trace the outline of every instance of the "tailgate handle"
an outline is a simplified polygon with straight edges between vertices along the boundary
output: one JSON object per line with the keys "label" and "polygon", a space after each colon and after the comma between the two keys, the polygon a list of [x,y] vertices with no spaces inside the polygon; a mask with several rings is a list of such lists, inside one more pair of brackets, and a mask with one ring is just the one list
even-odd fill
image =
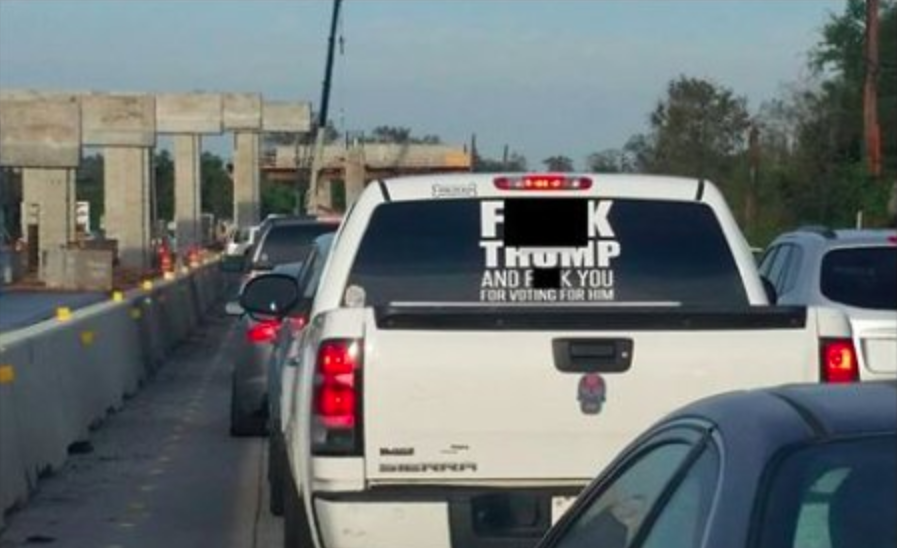
{"label": "tailgate handle", "polygon": [[554,339],[552,343],[555,366],[559,371],[575,373],[610,373],[627,371],[631,365],[633,353],[633,340],[626,338],[608,338],[604,339]]}

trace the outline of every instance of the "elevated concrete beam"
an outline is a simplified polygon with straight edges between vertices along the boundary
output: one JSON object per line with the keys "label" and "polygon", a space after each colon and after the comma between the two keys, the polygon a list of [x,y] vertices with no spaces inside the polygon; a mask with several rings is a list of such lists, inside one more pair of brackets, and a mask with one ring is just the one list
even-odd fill
{"label": "elevated concrete beam", "polygon": [[81,154],[81,109],[77,100],[69,97],[38,99],[0,99],[0,167],[56,168],[75,168],[80,164]]}
{"label": "elevated concrete beam", "polygon": [[[437,169],[468,169],[471,165],[471,156],[463,148],[448,145],[398,144],[376,144],[366,143],[359,146],[364,149],[365,164],[369,169],[410,168]],[[323,148],[323,169],[342,168],[352,147],[347,148],[342,145],[330,145]],[[275,151],[275,168],[295,168],[297,155],[295,147],[289,146],[276,146]],[[299,147],[298,158],[306,158],[311,152],[311,147]]]}
{"label": "elevated concrete beam", "polygon": [[262,99],[259,94],[245,93],[225,93],[223,96],[223,126],[225,130],[261,130],[262,124]]}
{"label": "elevated concrete beam", "polygon": [[267,101],[263,104],[262,121],[262,131],[269,132],[304,133],[311,130],[311,107],[309,102],[289,102]]}
{"label": "elevated concrete beam", "polygon": [[42,100],[48,99],[59,100],[76,100],[79,96],[92,93],[88,91],[54,90],[13,89],[6,88],[0,90],[0,101],[12,100],[17,101]]}
{"label": "elevated concrete beam", "polygon": [[158,133],[167,134],[220,134],[222,130],[222,123],[223,103],[221,94],[201,93],[166,93],[156,95],[156,128]]}
{"label": "elevated concrete beam", "polygon": [[81,96],[82,122],[83,133],[82,140],[85,146],[117,146],[154,147],[156,143],[156,114],[155,97],[151,95],[121,94],[92,94]]}

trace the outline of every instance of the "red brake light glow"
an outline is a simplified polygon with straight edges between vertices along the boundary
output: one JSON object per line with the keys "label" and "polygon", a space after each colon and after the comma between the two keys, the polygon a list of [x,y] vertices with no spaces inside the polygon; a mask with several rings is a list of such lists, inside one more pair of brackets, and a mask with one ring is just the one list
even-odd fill
{"label": "red brake light glow", "polygon": [[519,176],[503,176],[494,178],[494,184],[497,189],[504,190],[543,191],[559,191],[586,190],[592,188],[592,179],[587,177],[556,174],[527,174]]}
{"label": "red brake light glow", "polygon": [[828,339],[821,342],[822,382],[835,383],[845,383],[854,382],[859,379],[859,367],[855,348],[852,339]]}
{"label": "red brake light glow", "polygon": [[275,340],[277,336],[277,332],[280,325],[280,320],[265,320],[251,326],[246,332],[246,336],[248,341],[255,344],[262,343],[271,342]]}
{"label": "red brake light glow", "polygon": [[303,329],[307,324],[307,320],[305,316],[298,316],[289,318],[290,325],[294,333],[297,333]]}
{"label": "red brake light glow", "polygon": [[352,374],[356,367],[356,345],[350,344],[343,342],[324,342],[319,351],[319,364],[320,372],[326,377],[333,377],[343,375]]}
{"label": "red brake light glow", "polygon": [[[353,431],[357,428],[360,397],[360,369],[361,363],[360,346],[356,340],[332,340],[323,342],[318,353],[317,368],[318,372],[315,399],[315,408],[317,417],[323,427],[329,432],[328,437],[339,432],[344,432],[354,439]],[[338,436],[333,438],[335,444],[340,444]]]}

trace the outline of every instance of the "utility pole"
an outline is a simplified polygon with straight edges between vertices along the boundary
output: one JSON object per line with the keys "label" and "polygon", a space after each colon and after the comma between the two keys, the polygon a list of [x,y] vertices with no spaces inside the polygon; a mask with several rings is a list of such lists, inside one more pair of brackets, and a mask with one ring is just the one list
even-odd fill
{"label": "utility pole", "polygon": [[879,68],[879,23],[878,19],[879,9],[879,0],[866,0],[865,58],[866,62],[866,69],[864,91],[864,123],[866,151],[870,173],[876,178],[880,178],[882,169],[880,131],[878,121],[877,96],[878,92],[877,87]]}
{"label": "utility pole", "polygon": [[331,21],[324,81],[323,81],[321,102],[318,119],[315,129],[314,155],[311,164],[311,169],[309,187],[306,204],[306,212],[310,215],[317,214],[321,204],[319,204],[318,177],[321,169],[324,141],[326,135],[327,121],[335,45],[335,36],[337,29],[340,7],[343,0],[334,0]]}

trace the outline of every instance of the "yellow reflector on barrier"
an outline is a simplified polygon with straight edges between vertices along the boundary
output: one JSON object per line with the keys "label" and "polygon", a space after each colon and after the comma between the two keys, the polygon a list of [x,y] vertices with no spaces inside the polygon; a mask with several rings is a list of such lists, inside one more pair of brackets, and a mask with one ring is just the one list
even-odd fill
{"label": "yellow reflector on barrier", "polygon": [[131,309],[130,314],[131,318],[136,320],[141,318],[142,314],[142,311],[138,308],[135,307]]}
{"label": "yellow reflector on barrier", "polygon": [[0,368],[0,384],[11,384],[15,379],[15,371],[12,365],[2,365]]}
{"label": "yellow reflector on barrier", "polygon": [[142,289],[146,291],[151,291],[153,288],[153,282],[150,280],[144,280],[142,284]]}
{"label": "yellow reflector on barrier", "polygon": [[119,302],[123,301],[124,296],[122,292],[120,291],[114,291],[112,294],[112,300],[115,302]]}
{"label": "yellow reflector on barrier", "polygon": [[70,308],[66,307],[58,307],[56,310],[56,314],[57,320],[62,321],[67,321],[71,319],[72,313]]}
{"label": "yellow reflector on barrier", "polygon": [[84,346],[89,346],[93,344],[95,339],[95,332],[91,331],[83,331],[80,335],[81,341]]}

